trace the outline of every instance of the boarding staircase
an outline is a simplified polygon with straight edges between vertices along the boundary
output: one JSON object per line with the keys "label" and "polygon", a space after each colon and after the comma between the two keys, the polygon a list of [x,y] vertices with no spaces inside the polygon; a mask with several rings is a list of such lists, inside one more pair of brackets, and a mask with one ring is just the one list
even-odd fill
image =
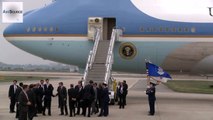
{"label": "boarding staircase", "polygon": [[83,79],[84,80],[83,83],[84,85],[88,84],[89,81],[92,80],[98,84],[101,83],[106,82],[104,83],[110,84],[111,73],[113,61],[113,50],[115,41],[119,40],[119,37],[122,33],[123,32],[119,29],[113,29],[110,40],[101,40],[102,36],[102,31],[99,29],[97,29],[96,32],[95,42],[92,50],[90,51],[86,66]]}

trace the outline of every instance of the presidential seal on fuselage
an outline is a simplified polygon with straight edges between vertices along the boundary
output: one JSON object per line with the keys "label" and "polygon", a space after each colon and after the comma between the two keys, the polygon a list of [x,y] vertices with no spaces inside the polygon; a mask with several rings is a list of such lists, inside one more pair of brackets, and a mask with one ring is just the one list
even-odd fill
{"label": "presidential seal on fuselage", "polygon": [[121,44],[121,45],[119,49],[119,53],[122,58],[127,59],[133,59],[137,53],[136,47],[134,46],[135,45],[129,42],[128,42]]}

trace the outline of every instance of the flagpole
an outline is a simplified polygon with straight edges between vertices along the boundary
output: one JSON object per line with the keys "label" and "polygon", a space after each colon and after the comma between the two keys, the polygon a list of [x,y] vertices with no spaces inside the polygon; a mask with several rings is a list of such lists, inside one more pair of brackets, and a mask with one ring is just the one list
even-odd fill
{"label": "flagpole", "polygon": [[158,85],[162,82],[161,81],[156,79],[152,77],[149,78],[151,78],[156,81],[157,81],[156,84],[157,85]]}
{"label": "flagpole", "polygon": [[147,75],[147,86],[150,86],[150,77],[151,76]]}
{"label": "flagpole", "polygon": [[149,73],[147,63],[149,62],[146,58],[145,60],[146,64],[146,68],[147,78],[147,86],[150,86],[150,77],[148,71]]}

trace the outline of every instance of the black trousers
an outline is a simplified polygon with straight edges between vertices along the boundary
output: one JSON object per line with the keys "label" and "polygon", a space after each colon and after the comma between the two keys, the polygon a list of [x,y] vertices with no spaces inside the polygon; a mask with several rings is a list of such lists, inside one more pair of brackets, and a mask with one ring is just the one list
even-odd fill
{"label": "black trousers", "polygon": [[119,104],[119,108],[124,108],[125,104],[125,96],[124,95],[120,95],[119,98],[119,102],[120,100]]}
{"label": "black trousers", "polygon": [[126,105],[126,96],[128,95],[124,95],[124,99],[123,97],[124,101],[124,105]]}
{"label": "black trousers", "polygon": [[80,109],[83,105],[82,106],[83,102],[80,101],[82,100],[78,100],[76,101],[77,113],[75,114],[80,114]]}
{"label": "black trousers", "polygon": [[47,108],[48,110],[48,115],[51,115],[51,100],[44,100],[44,104],[43,113],[44,115]]}
{"label": "black trousers", "polygon": [[10,112],[14,112],[15,105],[16,101],[15,102],[15,97],[11,97],[10,102]]}
{"label": "black trousers", "polygon": [[68,114],[67,105],[67,101],[65,100],[60,100],[60,107],[61,113],[63,116],[64,113],[64,109],[65,111],[66,116]]}
{"label": "black trousers", "polygon": [[88,117],[90,117],[91,111],[91,107],[92,101],[90,100],[84,100],[83,105],[83,115],[86,116],[86,110],[88,107]]}
{"label": "black trousers", "polygon": [[16,114],[15,118],[18,118],[19,116],[19,105],[20,104],[16,103]]}
{"label": "black trousers", "polygon": [[19,106],[19,116],[18,120],[27,120],[28,107],[26,106]]}
{"label": "black trousers", "polygon": [[75,116],[75,103],[77,102],[70,100],[69,103],[70,116],[74,116],[73,115]]}
{"label": "black trousers", "polygon": [[28,111],[28,118],[29,120],[33,120],[34,115],[35,117],[36,111],[36,107],[34,106],[29,106]]}
{"label": "black trousers", "polygon": [[156,114],[155,113],[155,100],[149,100],[150,113],[152,115]]}
{"label": "black trousers", "polygon": [[37,101],[37,109],[38,113],[42,113],[43,106],[42,105],[42,98],[39,98]]}
{"label": "black trousers", "polygon": [[104,116],[102,115],[107,116],[108,116],[109,112],[109,106],[108,108],[109,104],[108,101],[104,101],[100,104],[102,104],[101,109],[99,116]]}

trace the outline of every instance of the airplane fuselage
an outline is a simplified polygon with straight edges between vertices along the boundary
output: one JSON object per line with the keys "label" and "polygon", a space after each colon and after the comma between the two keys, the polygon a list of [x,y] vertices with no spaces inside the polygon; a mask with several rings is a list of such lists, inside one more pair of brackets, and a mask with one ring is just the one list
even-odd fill
{"label": "airplane fuselage", "polygon": [[[113,70],[118,71],[141,73],[145,73],[145,65],[144,60],[147,59],[161,66],[166,70],[173,71],[191,72],[192,71],[213,73],[213,68],[209,64],[213,59],[211,57],[213,53],[213,43],[212,45],[213,37],[213,20],[209,22],[196,21],[192,22],[189,21],[171,20],[156,18],[145,13],[139,8],[142,6],[137,6],[138,0],[71,0],[57,0],[57,1],[46,7],[32,11],[24,16],[23,24],[11,24],[4,32],[4,37],[14,45],[30,53],[43,58],[63,63],[75,65],[79,66],[81,69],[85,67],[87,58],[90,50],[91,50],[95,41],[88,40],[87,34],[88,26],[88,18],[91,17],[112,18],[116,18],[116,27],[123,29],[123,35],[121,36],[119,41],[116,41],[114,51],[114,59]],[[125,46],[131,46],[129,47],[135,51],[131,54],[124,50]],[[206,10],[207,17],[211,17],[209,14],[209,9],[207,5]]]}

